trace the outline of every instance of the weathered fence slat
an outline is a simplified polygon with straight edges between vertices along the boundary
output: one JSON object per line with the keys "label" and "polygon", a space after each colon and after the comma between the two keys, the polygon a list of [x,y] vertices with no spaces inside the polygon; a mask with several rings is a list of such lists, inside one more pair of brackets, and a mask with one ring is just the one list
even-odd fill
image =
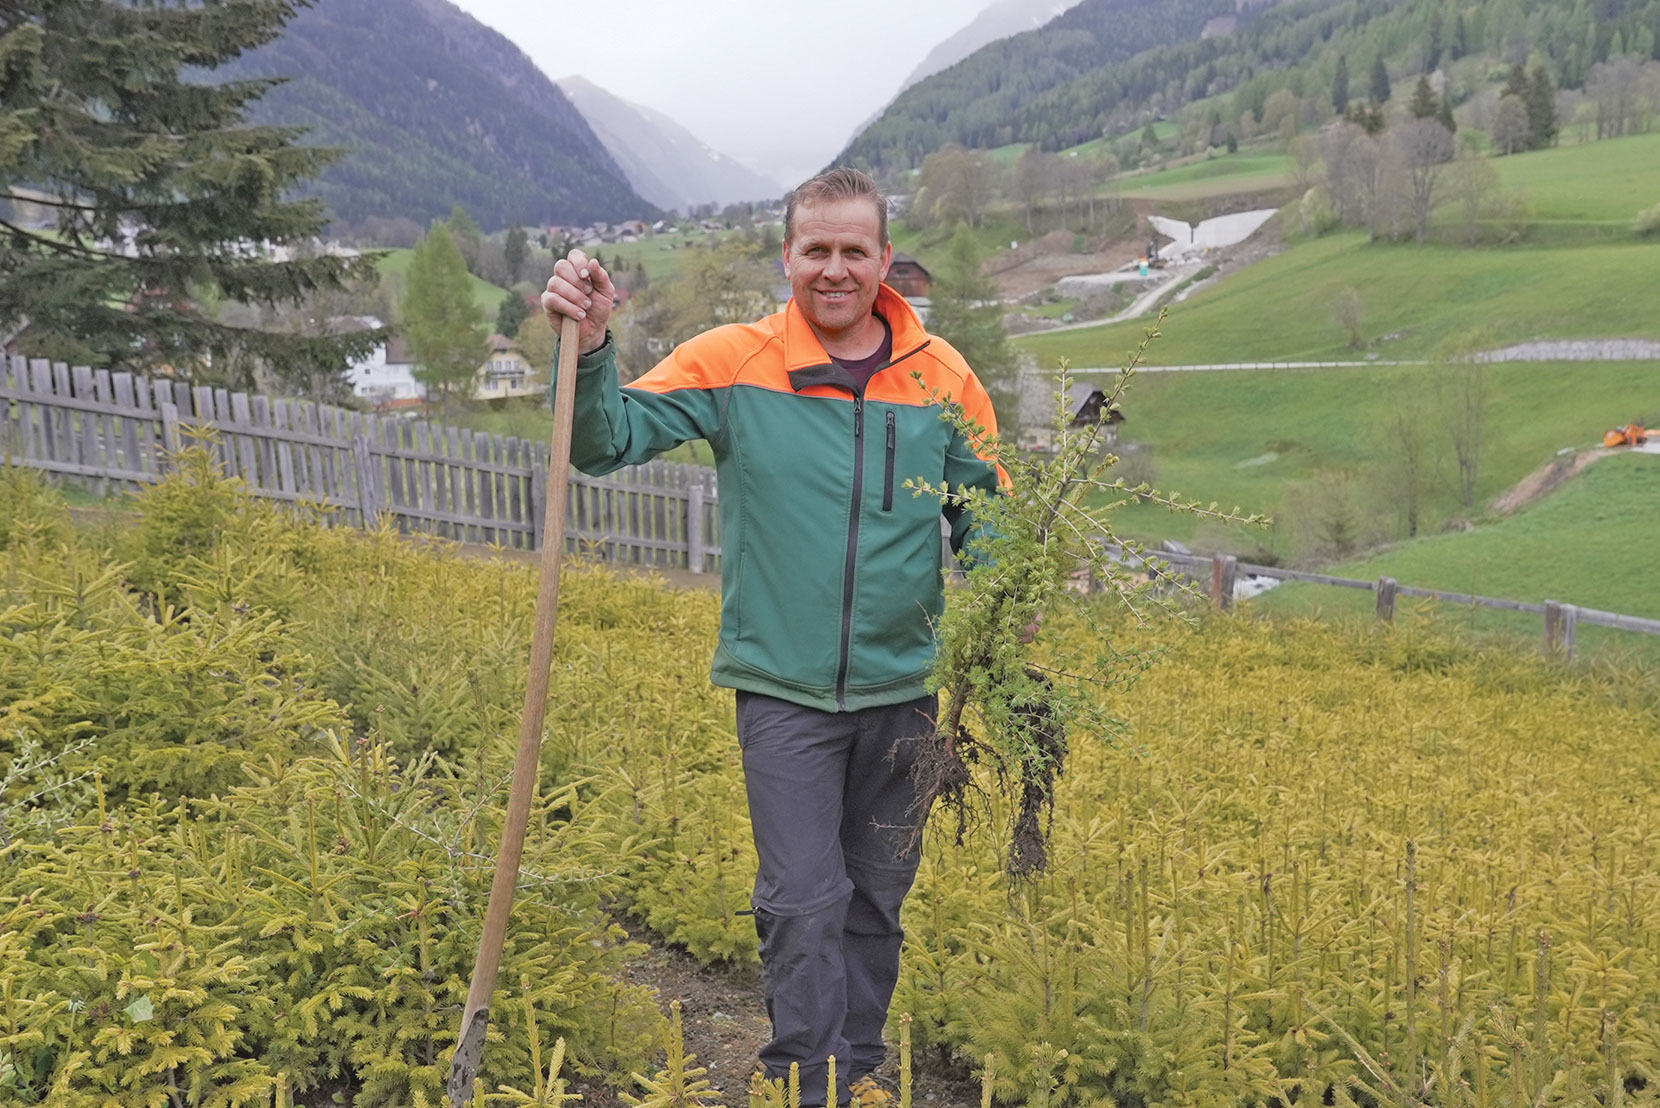
{"label": "weathered fence slat", "polygon": [[[36,448],[30,456],[48,463],[67,460],[59,457],[55,448],[58,409],[53,406],[37,405]],[[53,399],[55,395],[49,363],[39,360],[32,360],[29,365],[33,391],[42,398]]]}
{"label": "weathered fence slat", "polygon": [[245,400],[249,407],[249,425],[260,433],[253,439],[251,445],[263,488],[280,491],[282,487],[280,475],[275,464],[275,440],[272,434],[274,429],[270,400],[262,395],[257,395]]}
{"label": "weathered fence slat", "polygon": [[275,448],[275,465],[279,487],[284,493],[292,494],[297,492],[293,447],[287,437],[291,430],[291,403],[286,399],[277,399],[272,408],[272,425]]}
{"label": "weathered fence slat", "polygon": [[231,422],[231,430],[240,472],[250,489],[260,491],[270,488],[267,475],[258,464],[255,447],[256,439],[247,434],[245,430],[252,430],[254,422],[248,396],[242,393],[236,393],[229,398],[229,410]]}

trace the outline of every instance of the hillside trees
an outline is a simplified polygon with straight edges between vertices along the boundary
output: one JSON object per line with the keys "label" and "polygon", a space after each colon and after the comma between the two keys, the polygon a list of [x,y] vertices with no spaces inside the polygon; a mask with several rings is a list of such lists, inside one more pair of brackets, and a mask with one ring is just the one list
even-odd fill
{"label": "hillside trees", "polygon": [[1429,218],[1438,197],[1438,189],[1445,167],[1454,157],[1454,143],[1452,133],[1436,118],[1416,118],[1398,127],[1392,133],[1404,166],[1410,190],[1410,204],[1416,243],[1422,244],[1426,238]]}
{"label": "hillside trees", "polygon": [[1527,149],[1541,149],[1554,144],[1559,130],[1556,112],[1556,86],[1543,62],[1536,61],[1530,70],[1519,64],[1513,66],[1507,78],[1500,104],[1500,117],[1495,126],[1495,141],[1499,140],[1498,129],[1502,124],[1506,153]]}
{"label": "hillside trees", "polygon": [[257,312],[218,318],[204,306],[226,301],[264,308],[303,303],[310,296],[373,278],[374,258],[311,253],[281,259],[272,249],[307,243],[322,232],[328,217],[318,201],[290,199],[290,192],[331,163],[337,152],[301,145],[296,128],[250,125],[248,107],[276,83],[273,79],[214,80],[214,69],[275,37],[308,0],[221,0],[133,4],[104,0],[26,0],[0,7],[0,199],[29,202],[48,216],[42,221],[0,218],[0,334],[15,336],[21,352],[80,364],[169,371],[201,381],[250,388],[256,369],[294,364],[338,367],[369,351],[383,335],[376,331],[283,330],[262,325]]}
{"label": "hillside trees", "polygon": [[1477,486],[1486,449],[1487,416],[1490,405],[1490,391],[1483,363],[1471,359],[1467,353],[1458,363],[1444,371],[1450,402],[1444,404],[1450,443],[1456,470],[1456,489],[1460,502],[1467,510],[1474,509],[1477,499]]}
{"label": "hillside trees", "polygon": [[1373,103],[1379,105],[1386,104],[1391,97],[1392,89],[1387,67],[1383,57],[1380,53],[1375,59],[1370,74],[1369,85],[1370,97]]}
{"label": "hillside trees", "polygon": [[557,335],[544,313],[537,311],[526,316],[512,336],[520,353],[532,367],[532,372],[539,385],[545,385],[550,381],[557,348]]}
{"label": "hillside trees", "polygon": [[510,336],[516,334],[521,324],[531,313],[530,304],[525,294],[515,290],[507,293],[502,299],[498,307],[494,329],[499,335]]}
{"label": "hillside trees", "polygon": [[1531,134],[1525,101],[1514,95],[1505,95],[1500,99],[1491,132],[1492,142],[1505,155],[1513,154],[1527,149]]}
{"label": "hillside trees", "polygon": [[506,232],[503,245],[503,259],[507,270],[508,284],[515,283],[519,280],[528,259],[528,234],[522,224],[514,223]]}
{"label": "hillside trees", "polygon": [[1660,62],[1629,57],[1614,57],[1593,66],[1585,85],[1585,93],[1594,106],[1597,139],[1617,137],[1646,130],[1660,107]]}
{"label": "hillside trees", "polygon": [[1488,157],[1474,156],[1460,159],[1449,166],[1446,195],[1457,213],[1461,237],[1466,246],[1478,245],[1481,237],[1481,221],[1492,200],[1502,194],[1502,180]]}
{"label": "hillside trees", "polygon": [[949,143],[923,159],[911,219],[920,226],[965,222],[972,227],[979,226],[985,210],[997,188],[998,170],[982,151],[968,149],[957,143]]}
{"label": "hillside trees", "polygon": [[1347,109],[1350,93],[1348,68],[1346,55],[1339,55],[1332,83],[1332,101],[1335,112],[1340,115]]}
{"label": "hillside trees", "polygon": [[937,267],[930,292],[929,331],[953,345],[971,365],[990,394],[1001,424],[1013,431],[1018,413],[1018,359],[1008,340],[1002,320],[1003,309],[995,287],[982,271],[983,255],[970,229],[961,226],[951,239],[944,262]]}
{"label": "hillside trees", "polygon": [[613,317],[612,325],[618,345],[619,371],[627,381],[645,372],[675,346],[708,329],[726,323],[749,322],[776,309],[771,289],[776,282],[774,252],[760,253],[765,244],[759,238],[752,243],[736,237],[717,246],[691,248],[675,280],[652,282],[629,298],[622,311]]}
{"label": "hillside trees", "polygon": [[[1660,0],[1601,0],[1593,5],[1541,0],[1478,0],[1449,13],[1435,5],[1367,3],[1234,6],[1178,3],[1138,6],[1126,0],[1084,0],[1040,30],[997,43],[907,89],[840,157],[879,169],[910,168],[949,141],[975,149],[1030,142],[1051,153],[1091,140],[1130,137],[1154,118],[1169,120],[1191,105],[1233,93],[1237,108],[1263,120],[1265,96],[1287,87],[1314,112],[1300,121],[1304,127],[1368,102],[1368,112],[1356,122],[1384,124],[1379,108],[1393,96],[1393,82],[1444,68],[1461,103],[1470,80],[1485,86],[1492,66],[1524,61],[1539,129],[1531,140],[1546,145],[1551,141],[1542,74],[1555,88],[1579,87],[1593,67],[1628,54],[1640,62],[1654,58]],[[1239,16],[1230,34],[1200,38],[1188,29],[1192,17],[1204,22],[1222,13]],[[1603,104],[1609,118],[1619,111],[1613,101]]]}
{"label": "hillside trees", "polygon": [[473,298],[470,278],[461,252],[447,226],[436,224],[414,251],[407,279],[407,289],[402,305],[403,330],[417,364],[415,376],[426,387],[428,400],[436,400],[441,410],[446,410],[453,399],[470,396],[475,373],[488,355],[489,331],[482,313]]}
{"label": "hillside trees", "polygon": [[1015,162],[1010,183],[1013,195],[1024,210],[1027,234],[1036,234],[1036,212],[1051,189],[1051,169],[1048,156],[1035,143],[1026,147]]}

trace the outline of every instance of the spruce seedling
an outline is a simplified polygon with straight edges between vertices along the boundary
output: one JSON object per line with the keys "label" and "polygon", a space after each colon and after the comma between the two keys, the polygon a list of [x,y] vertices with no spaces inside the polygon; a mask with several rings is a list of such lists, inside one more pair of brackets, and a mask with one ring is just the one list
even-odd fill
{"label": "spruce seedling", "polygon": [[[930,685],[944,696],[934,738],[917,762],[918,803],[915,824],[939,801],[956,814],[959,840],[967,830],[972,763],[985,764],[1014,804],[1005,869],[1011,877],[1024,878],[1046,869],[1055,784],[1065,765],[1069,734],[1080,729],[1111,741],[1124,726],[1098,703],[1100,691],[1128,685],[1153,662],[1151,652],[1123,645],[1099,622],[1100,609],[1071,587],[1080,575],[1101,583],[1141,622],[1157,610],[1173,611],[1130,566],[1146,560],[1139,548],[1115,535],[1108,516],[1132,497],[1217,521],[1260,523],[1264,520],[1112,478],[1108,470],[1118,461],[1108,432],[1130,379],[1159,330],[1155,324],[1108,389],[1095,419],[1075,427],[1068,402],[1072,379],[1063,360],[1056,377],[1052,452],[1042,457],[1024,453],[966,416],[962,404],[936,391],[932,395],[945,417],[984,457],[997,462],[1012,479],[1007,489],[940,488],[913,478],[907,487],[973,513],[977,531],[965,544],[971,564],[963,587],[953,590],[937,632],[940,645]],[[1066,608],[1078,611],[1092,631],[1093,654],[1042,660],[1032,648],[1038,625]]]}

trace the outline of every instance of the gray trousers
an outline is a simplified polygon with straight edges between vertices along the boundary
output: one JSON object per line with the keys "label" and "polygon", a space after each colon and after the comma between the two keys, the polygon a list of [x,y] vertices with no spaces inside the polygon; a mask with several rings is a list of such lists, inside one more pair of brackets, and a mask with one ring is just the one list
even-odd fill
{"label": "gray trousers", "polygon": [[763,970],[765,999],[774,1034],[759,1056],[770,1077],[787,1078],[791,1063],[800,1063],[802,1105],[823,1105],[827,1097],[827,1058],[837,1058],[839,1102],[847,1103],[846,1085],[879,1066],[884,1058],[883,1028],[897,979],[902,938],[899,909],[916,876],[920,851],[910,847],[916,791],[909,775],[922,739],[932,728],[937,699],[930,696],[900,704],[844,713],[824,712],[758,694],[737,693],[737,726],[759,867],[753,899]]}

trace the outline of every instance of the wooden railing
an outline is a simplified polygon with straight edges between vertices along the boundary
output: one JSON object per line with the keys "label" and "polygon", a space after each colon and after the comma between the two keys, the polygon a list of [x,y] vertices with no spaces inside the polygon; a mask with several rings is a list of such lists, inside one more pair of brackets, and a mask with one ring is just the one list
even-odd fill
{"label": "wooden railing", "polygon": [[[1660,620],[1605,611],[1547,600],[1534,603],[1399,584],[1394,578],[1384,577],[1370,581],[1240,562],[1232,555],[1204,555],[1160,550],[1129,556],[1156,569],[1162,562],[1200,587],[1220,609],[1232,609],[1237,585],[1241,575],[1373,591],[1376,595],[1376,616],[1383,621],[1393,621],[1397,597],[1420,597],[1448,603],[1533,614],[1543,618],[1543,646],[1547,653],[1572,657],[1575,651],[1577,627],[1583,625],[1660,635]],[[1122,548],[1114,548],[1119,557],[1125,556]]]}
{"label": "wooden railing", "polygon": [[[0,363],[0,459],[78,480],[100,495],[130,491],[161,479],[177,451],[194,439],[214,451],[224,471],[264,499],[316,505],[332,523],[363,528],[388,519],[401,530],[518,549],[536,548],[546,513],[548,445],[398,417],[368,414],[325,405],[191,386],[170,380],[14,358]],[[712,469],[658,461],[598,479],[572,472],[566,533],[567,548],[620,562],[701,572],[719,572],[720,553],[717,494]]]}

